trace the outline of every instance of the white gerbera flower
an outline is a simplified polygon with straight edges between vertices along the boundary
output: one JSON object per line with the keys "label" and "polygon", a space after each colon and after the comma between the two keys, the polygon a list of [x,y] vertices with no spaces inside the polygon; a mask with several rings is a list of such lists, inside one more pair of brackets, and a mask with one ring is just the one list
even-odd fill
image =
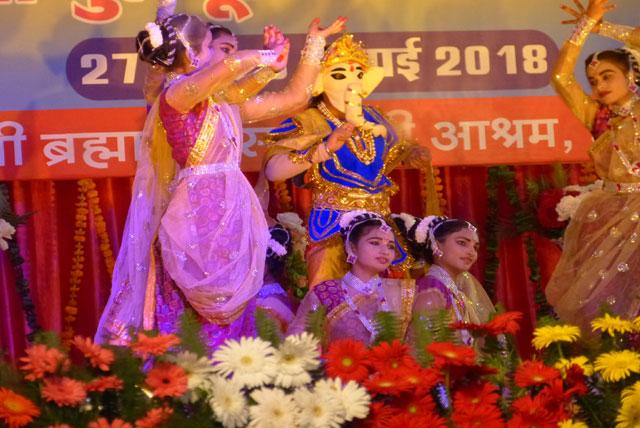
{"label": "white gerbera flower", "polygon": [[275,356],[277,365],[277,371],[274,384],[285,388],[301,386],[311,381],[311,377],[308,371],[316,369],[320,363],[319,341],[311,334],[305,332],[299,335],[288,336],[285,340],[275,352]]}
{"label": "white gerbera flower", "polygon": [[11,239],[14,233],[15,233],[15,229],[10,223],[3,219],[0,219],[0,250],[6,251],[8,248],[8,243],[4,240]]}
{"label": "white gerbera flower", "polygon": [[334,394],[340,401],[344,407],[345,411],[345,420],[350,421],[355,418],[359,419],[363,419],[368,415],[371,398],[364,388],[360,387],[356,382],[350,381],[343,386],[340,377],[332,379],[322,379],[315,383],[315,390],[318,395],[322,396]]}
{"label": "white gerbera flower", "polygon": [[318,428],[329,428],[340,427],[345,420],[345,409],[335,394],[320,394],[312,392],[305,388],[299,388],[293,393],[294,399],[300,409],[300,426]]}
{"label": "white gerbera flower", "polygon": [[168,359],[184,369],[188,377],[188,388],[191,389],[201,388],[210,377],[215,376],[215,370],[211,361],[206,357],[200,357],[195,353],[187,351],[184,351],[177,354],[169,356]]}
{"label": "white gerbera flower", "polygon": [[245,426],[248,421],[249,411],[246,399],[242,390],[242,384],[233,379],[229,380],[218,378],[212,382],[212,396],[208,401],[218,421],[222,423],[225,428],[233,428]]}
{"label": "white gerbera flower", "polygon": [[277,428],[294,427],[298,426],[299,411],[291,395],[287,395],[283,390],[276,388],[275,389],[263,387],[252,392],[250,397],[257,403],[250,407],[250,412],[251,420],[248,427],[253,428]]}
{"label": "white gerbera flower", "polygon": [[224,345],[217,350],[213,355],[214,367],[215,371],[225,377],[232,375],[232,377],[243,385],[251,388],[271,382],[276,373],[276,364],[274,354],[274,348],[267,342],[261,339],[257,338],[242,337],[239,342],[235,340],[227,340]]}

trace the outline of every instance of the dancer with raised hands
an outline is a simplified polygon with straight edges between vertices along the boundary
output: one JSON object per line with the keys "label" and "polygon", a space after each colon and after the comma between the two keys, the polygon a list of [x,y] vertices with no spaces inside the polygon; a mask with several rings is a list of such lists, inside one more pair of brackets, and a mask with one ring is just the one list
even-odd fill
{"label": "dancer with raised hands", "polygon": [[216,44],[210,27],[195,16],[180,14],[170,16],[160,22],[149,23],[137,37],[139,55],[142,60],[164,68],[167,73],[167,83],[150,110],[145,125],[131,203],[121,246],[113,276],[112,291],[99,325],[96,341],[126,344],[133,330],[157,328],[167,331],[176,328],[179,317],[185,308],[193,308],[205,323],[204,332],[210,349],[214,349],[227,338],[246,334],[245,315],[252,310],[250,303],[262,286],[269,232],[258,198],[240,169],[243,142],[242,123],[270,118],[304,106],[311,98],[308,90],[318,74],[326,36],[342,31],[346,19],[340,18],[323,30],[316,19],[311,23],[301,61],[285,89],[280,92],[261,94],[247,99],[228,96],[231,93],[251,93],[252,80],[245,82],[250,88],[246,91],[236,91],[242,78],[260,73],[261,79],[273,77],[287,65],[289,41],[276,30],[270,28],[270,50],[239,50],[232,43]]}
{"label": "dancer with raised hands", "polygon": [[[574,18],[567,21],[577,24],[570,37],[563,45],[553,72],[553,86],[573,113],[593,135],[594,141],[589,150],[597,174],[603,181],[603,188],[592,192],[581,202],[565,231],[563,253],[546,289],[546,297],[562,321],[576,324],[590,332],[590,321],[600,315],[602,305],[621,317],[634,317],[640,313],[640,165],[640,105],[638,101],[640,29],[611,23],[603,20],[604,15],[615,7],[610,0],[589,0],[586,6],[575,0],[575,7],[561,6]],[[595,52],[587,57],[585,67],[590,86],[590,93],[586,93],[577,81],[573,71],[585,41],[591,32],[623,42],[625,47]]]}

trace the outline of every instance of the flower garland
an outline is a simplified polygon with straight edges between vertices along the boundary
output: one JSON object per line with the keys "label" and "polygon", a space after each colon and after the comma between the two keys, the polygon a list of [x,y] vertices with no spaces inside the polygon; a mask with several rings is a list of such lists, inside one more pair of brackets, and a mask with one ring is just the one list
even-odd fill
{"label": "flower garland", "polygon": [[69,281],[69,288],[68,301],[64,308],[64,320],[62,338],[65,342],[69,343],[75,335],[74,325],[78,315],[78,296],[84,275],[85,251],[85,246],[87,231],[87,224],[89,212],[93,215],[95,228],[100,240],[100,250],[110,279],[114,266],[114,258],[106,228],[106,224],[99,205],[99,197],[95,182],[91,179],[83,179],[77,181],[78,189],[75,218],[75,228],[73,237],[74,243],[74,250]]}
{"label": "flower garland", "polygon": [[293,211],[292,200],[286,181],[278,181],[273,183],[274,190],[279,207],[279,211]]}
{"label": "flower garland", "polygon": [[440,168],[429,165],[429,166],[420,169],[422,178],[421,195],[425,205],[425,215],[442,215],[446,214],[448,210],[447,208],[448,204],[444,195],[444,186]]}
{"label": "flower garland", "polygon": [[[10,262],[14,270],[16,291],[20,298],[22,307],[29,331],[26,338],[31,342],[36,334],[40,329],[37,319],[35,305],[31,297],[30,287],[25,277],[22,265],[24,260],[20,253],[20,249],[15,235],[14,238],[9,240],[7,250]],[[8,222],[14,227],[24,223],[26,217],[16,215],[12,210],[9,203],[9,193],[5,183],[0,183],[0,218],[4,218]]]}

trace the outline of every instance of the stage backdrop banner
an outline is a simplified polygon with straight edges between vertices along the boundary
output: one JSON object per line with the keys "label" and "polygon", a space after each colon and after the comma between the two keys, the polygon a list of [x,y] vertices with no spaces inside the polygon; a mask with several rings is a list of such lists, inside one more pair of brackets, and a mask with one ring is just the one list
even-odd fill
{"label": "stage backdrop banner", "polygon": [[[397,119],[410,137],[431,150],[435,165],[474,165],[573,162],[585,161],[592,138],[549,87],[550,73],[562,43],[573,29],[559,23],[564,17],[557,0],[542,0],[528,3],[509,0],[434,0],[376,1],[364,0],[308,2],[300,0],[178,0],[178,12],[190,13],[227,26],[239,35],[240,47],[259,48],[262,28],[271,23],[279,25],[292,41],[289,75],[296,66],[308,23],[317,15],[325,24],[339,15],[349,16],[348,30],[365,43],[371,63],[383,67],[386,77],[367,102]],[[155,17],[156,0],[0,0],[0,25],[5,31],[0,42],[0,55],[3,60],[0,78],[0,180],[59,179],[133,175],[146,109],[141,90],[146,68],[136,57],[134,35]],[[243,169],[257,171],[263,151],[262,137],[277,121],[245,129]],[[629,26],[637,22],[635,0],[621,0],[609,19]],[[585,54],[619,44],[594,35],[587,42]],[[274,81],[268,89],[279,90],[285,81]],[[581,68],[576,72],[584,88],[588,88]]]}

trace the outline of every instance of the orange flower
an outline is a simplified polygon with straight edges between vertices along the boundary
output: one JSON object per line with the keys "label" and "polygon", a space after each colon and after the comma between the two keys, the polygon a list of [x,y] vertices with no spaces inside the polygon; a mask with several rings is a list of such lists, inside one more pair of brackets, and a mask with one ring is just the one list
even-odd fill
{"label": "orange flower", "polygon": [[33,418],[40,415],[40,411],[31,400],[8,389],[0,388],[0,420],[3,420],[7,424],[9,428],[15,428],[24,426],[32,422]]}
{"label": "orange flower", "polygon": [[398,370],[398,369],[409,368],[411,369],[419,367],[414,358],[409,354],[409,346],[401,343],[399,340],[394,340],[392,343],[384,342],[370,349],[369,359],[374,368],[379,371]]}
{"label": "orange flower", "polygon": [[76,336],[73,340],[73,344],[78,348],[89,361],[92,367],[98,368],[103,371],[109,371],[109,366],[114,360],[114,355],[112,351],[104,348],[92,342],[91,338],[84,338],[80,336]]}
{"label": "orange flower", "polygon": [[59,350],[55,348],[50,348],[42,344],[37,344],[29,348],[24,352],[28,355],[19,359],[26,364],[19,368],[28,373],[25,377],[25,379],[32,381],[42,378],[48,373],[55,373],[60,368],[65,369],[69,366],[69,362],[64,354]]}
{"label": "orange flower", "polygon": [[133,351],[142,355],[143,359],[150,355],[155,355],[155,356],[164,354],[170,347],[180,344],[180,339],[173,334],[163,335],[159,335],[154,337],[148,336],[143,333],[139,333],[137,342],[131,344],[130,346]]}
{"label": "orange flower", "polygon": [[70,425],[66,424],[58,424],[54,425],[50,425],[46,428],[73,428]]}
{"label": "orange flower", "polygon": [[174,364],[166,363],[159,363],[150,370],[145,381],[152,389],[153,395],[160,397],[179,397],[184,394],[187,389],[188,382],[188,378],[183,368]]}
{"label": "orange flower", "polygon": [[86,397],[86,391],[84,385],[77,380],[66,377],[60,378],[49,378],[44,380],[41,392],[43,398],[48,401],[53,401],[59,406],[75,406],[81,403]]}
{"label": "orange flower", "polygon": [[107,376],[103,377],[99,377],[94,379],[90,382],[85,385],[85,389],[89,392],[102,392],[108,389],[119,390],[123,388],[124,383],[121,379],[116,376]]}
{"label": "orange flower", "polygon": [[434,367],[441,368],[447,366],[454,366],[475,365],[475,353],[474,349],[468,346],[463,346],[455,345],[449,342],[433,342],[426,346],[427,351],[434,355],[435,359]]}
{"label": "orange flower", "polygon": [[343,381],[347,382],[351,380],[358,382],[365,380],[369,375],[369,368],[368,351],[365,345],[361,342],[349,339],[340,339],[331,343],[327,352],[324,356],[327,362],[326,367],[327,374],[331,377],[340,377]]}
{"label": "orange flower", "polygon": [[121,419],[117,418],[110,423],[106,418],[101,417],[96,421],[90,422],[86,428],[133,428],[131,424],[128,423]]}
{"label": "orange flower", "polygon": [[163,408],[156,408],[149,410],[145,416],[135,422],[135,428],[154,428],[156,427],[168,419],[174,410],[168,407]]}
{"label": "orange flower", "polygon": [[515,382],[519,387],[524,388],[535,385],[548,384],[553,380],[561,378],[561,372],[554,368],[546,366],[540,361],[525,361],[516,369],[515,376]]}

